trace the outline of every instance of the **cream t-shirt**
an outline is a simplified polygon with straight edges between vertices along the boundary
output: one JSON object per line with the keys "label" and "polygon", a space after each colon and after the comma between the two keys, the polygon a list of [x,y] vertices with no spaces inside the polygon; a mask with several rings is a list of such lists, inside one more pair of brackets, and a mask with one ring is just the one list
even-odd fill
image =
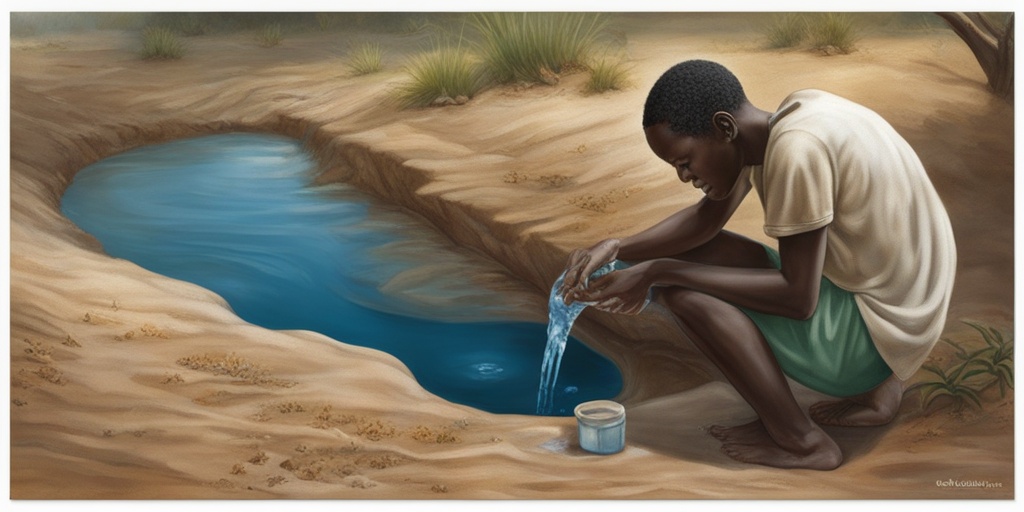
{"label": "cream t-shirt", "polygon": [[882,118],[866,107],[823,91],[803,90],[786,97],[773,121],[763,165],[752,169],[751,180],[765,211],[765,233],[775,239],[828,226],[827,243],[823,274],[839,287],[854,293],[861,313],[879,353],[900,379],[908,379],[921,365],[943,331],[955,275],[956,252],[950,220],[914,149]]}

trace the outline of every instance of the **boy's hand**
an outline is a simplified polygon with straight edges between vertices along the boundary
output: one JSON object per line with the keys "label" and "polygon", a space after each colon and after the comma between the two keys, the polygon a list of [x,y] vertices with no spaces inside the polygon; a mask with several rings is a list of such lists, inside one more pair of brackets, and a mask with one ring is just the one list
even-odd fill
{"label": "boy's hand", "polygon": [[646,304],[651,284],[646,276],[647,265],[639,264],[632,267],[614,271],[592,281],[585,290],[577,294],[577,300],[596,303],[593,307],[608,312],[633,315],[641,312]]}
{"label": "boy's hand", "polygon": [[576,249],[569,256],[566,267],[566,274],[562,285],[558,291],[567,305],[576,301],[580,293],[586,291],[588,277],[601,267],[617,258],[620,241],[616,239],[609,239],[601,242],[588,249]]}

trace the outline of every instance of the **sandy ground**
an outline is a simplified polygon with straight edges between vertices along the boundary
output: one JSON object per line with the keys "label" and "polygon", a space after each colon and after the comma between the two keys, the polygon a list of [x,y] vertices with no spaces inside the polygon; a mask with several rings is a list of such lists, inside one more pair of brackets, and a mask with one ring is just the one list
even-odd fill
{"label": "sandy ground", "polygon": [[[639,120],[646,89],[662,71],[679,60],[698,57],[719,60],[740,76],[753,103],[771,110],[793,89],[823,88],[866,104],[890,120],[918,150],[952,216],[960,253],[957,284],[946,335],[971,347],[982,342],[961,320],[970,319],[1013,332],[1013,107],[987,94],[982,73],[965,46],[948,31],[867,35],[853,55],[826,57],[806,51],[764,51],[749,22],[722,16],[630,17],[615,25],[626,41],[636,87],[593,97],[580,93],[584,75],[565,76],[556,87],[492,88],[461,107],[398,111],[383,100],[401,76],[395,56],[381,75],[346,77],[341,58],[349,38],[379,38],[391,56],[416,49],[422,35],[314,34],[290,37],[279,47],[265,50],[243,35],[192,37],[187,58],[171,62],[138,61],[134,34],[103,32],[11,41],[11,496],[16,499],[57,498],[457,498],[981,498],[1013,498],[1013,393],[985,392],[983,409],[924,411],[912,393],[893,425],[869,429],[831,429],[847,459],[835,472],[785,471],[734,463],[703,430],[710,424],[737,424],[753,419],[752,411],[656,310],[635,319],[585,313],[580,336],[623,368],[628,419],[628,448],[614,457],[591,456],[577,448],[574,419],[489,414],[447,402],[422,390],[401,362],[386,354],[341,343],[311,332],[273,332],[245,323],[216,294],[107,256],[100,245],[59,213],[60,196],[76,171],[92,161],[147,143],[231,130],[270,131],[304,138],[323,164],[322,181],[346,180],[423,216],[454,241],[506,268],[508,275],[482,278],[488,285],[521,298],[522,318],[543,319],[543,295],[571,248],[643,228],[697,198],[645,146]],[[728,227],[763,241],[760,207],[753,195]],[[969,488],[938,485],[946,481],[986,481],[990,486]],[[953,352],[940,345],[931,362],[949,363]],[[797,390],[804,404],[819,399],[811,391]]]}

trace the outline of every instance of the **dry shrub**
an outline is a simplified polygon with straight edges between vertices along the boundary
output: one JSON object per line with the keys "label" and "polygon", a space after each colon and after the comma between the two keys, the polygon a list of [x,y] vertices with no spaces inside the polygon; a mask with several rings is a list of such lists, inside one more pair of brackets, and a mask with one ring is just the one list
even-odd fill
{"label": "dry shrub", "polygon": [[45,346],[40,342],[26,338],[22,340],[30,346],[25,349],[25,353],[29,355],[32,358],[45,362],[50,360],[50,356],[52,353],[52,348]]}
{"label": "dry shrub", "polygon": [[357,423],[357,429],[356,433],[360,436],[372,441],[378,441],[385,438],[391,438],[397,436],[398,434],[394,426],[385,423],[379,419],[373,420],[369,420],[361,417]]}
{"label": "dry shrub", "polygon": [[305,408],[302,404],[295,402],[285,402],[277,405],[277,409],[280,413],[284,414],[305,412]]}
{"label": "dry shrub", "polygon": [[808,23],[806,18],[801,13],[782,13],[774,15],[771,21],[762,29],[767,40],[768,47],[773,48],[789,48],[797,45],[804,41],[808,33]]}
{"label": "dry shrub", "polygon": [[395,91],[395,97],[403,108],[410,107],[427,106],[439,101],[446,105],[445,99],[450,99],[455,103],[454,98],[463,97],[467,100],[473,98],[486,84],[486,76],[479,64],[469,52],[460,45],[451,46],[437,43],[433,51],[423,53],[412,58],[405,66],[408,80],[398,85]]}
{"label": "dry shrub", "polygon": [[326,429],[331,427],[335,424],[335,420],[333,416],[331,405],[324,405],[315,415],[311,424],[315,428],[322,429]]}
{"label": "dry shrub", "polygon": [[162,380],[162,384],[169,385],[184,383],[185,382],[181,375],[177,373],[172,375],[168,375]]}
{"label": "dry shrub", "polygon": [[447,428],[436,430],[423,425],[418,425],[409,431],[409,436],[415,440],[427,443],[448,444],[461,442],[460,438],[454,434],[452,430]]}
{"label": "dry shrub", "polygon": [[170,337],[163,331],[152,324],[146,323],[138,329],[145,336],[166,339]]}
{"label": "dry shrub", "polygon": [[179,359],[176,364],[193,370],[233,377],[252,384],[288,387],[295,386],[294,382],[273,378],[268,370],[257,363],[249,361],[232,353],[228,355],[212,354],[207,353],[187,356]]}
{"label": "dry shrub", "polygon": [[264,465],[269,458],[264,451],[259,451],[252,457],[247,461],[254,465]]}
{"label": "dry shrub", "polygon": [[283,40],[282,28],[278,22],[264,25],[260,31],[256,35],[256,40],[259,45],[266,48],[274,47],[280,45]]}
{"label": "dry shrub", "polygon": [[33,371],[34,374],[46,381],[55,384],[63,386],[67,383],[62,371],[52,366],[42,366]]}
{"label": "dry shrub", "polygon": [[478,49],[493,78],[500,83],[509,83],[518,81],[544,83],[558,82],[556,77],[551,76],[576,68],[583,68],[597,39],[608,24],[608,16],[597,13],[542,13],[480,13],[472,16],[471,21],[481,37]]}
{"label": "dry shrub", "polygon": [[621,199],[629,198],[631,194],[643,190],[639,187],[633,187],[623,190],[613,190],[605,193],[599,196],[592,194],[587,194],[573,197],[569,199],[569,203],[579,208],[596,212],[603,213],[607,212],[607,208]]}
{"label": "dry shrub", "polygon": [[375,73],[383,70],[383,51],[380,44],[375,42],[367,42],[352,50],[349,55],[346,65],[353,76],[360,76]]}
{"label": "dry shrub", "polygon": [[590,76],[584,87],[585,92],[592,94],[598,94],[615,90],[621,90],[629,86],[630,82],[629,76],[631,70],[622,57],[612,58],[608,57],[594,60],[590,65]]}
{"label": "dry shrub", "polygon": [[140,54],[143,59],[159,59],[163,60],[180,59],[186,52],[186,47],[178,38],[173,31],[166,27],[149,27],[144,30],[142,35],[143,39],[142,43],[143,47]]}
{"label": "dry shrub", "polygon": [[381,470],[400,465],[409,460],[399,455],[394,454],[387,452],[383,453],[369,454],[356,459],[356,466],[367,466],[373,469]]}
{"label": "dry shrub", "polygon": [[852,52],[855,48],[856,43],[860,37],[858,29],[851,14],[845,13],[828,12],[820,14],[810,24],[809,31],[812,45],[815,49],[835,51],[844,54]]}
{"label": "dry shrub", "polygon": [[333,481],[344,481],[354,476],[360,476],[363,469],[383,470],[400,465],[408,461],[406,457],[393,452],[385,451],[366,453],[361,453],[358,447],[353,445],[346,447],[321,447],[314,449],[307,449],[300,454],[281,462],[280,467],[290,472],[302,480]]}
{"label": "dry shrub", "polygon": [[398,433],[395,427],[379,419],[370,419],[365,417],[348,414],[335,415],[331,405],[324,405],[315,415],[311,424],[315,428],[326,429],[341,425],[356,424],[356,434],[369,440],[376,441],[386,438],[396,437]]}

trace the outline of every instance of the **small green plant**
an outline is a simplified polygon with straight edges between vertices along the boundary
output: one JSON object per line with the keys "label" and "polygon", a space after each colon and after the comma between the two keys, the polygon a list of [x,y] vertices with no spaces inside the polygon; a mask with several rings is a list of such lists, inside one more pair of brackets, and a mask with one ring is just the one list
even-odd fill
{"label": "small green plant", "polygon": [[259,45],[266,48],[277,46],[282,42],[283,38],[281,26],[279,23],[271,23],[263,26],[263,28],[257,33],[256,40]]}
{"label": "small green plant", "polygon": [[959,362],[945,369],[932,365],[925,365],[921,368],[937,377],[917,384],[906,390],[921,389],[922,408],[928,409],[937,397],[950,396],[957,412],[970,402],[981,408],[980,393],[994,384],[999,386],[1001,397],[1005,397],[1006,389],[1013,389],[1013,348],[1012,339],[1007,339],[996,329],[965,321],[965,323],[980,333],[985,343],[984,347],[969,352],[956,342],[943,337],[942,341],[956,349],[955,355]]}
{"label": "small green plant", "polygon": [[809,31],[812,46],[816,49],[841,53],[850,53],[855,47],[855,43],[859,38],[858,31],[853,19],[848,13],[823,13],[815,18],[810,24]]}
{"label": "small green plant", "polygon": [[143,30],[143,47],[141,53],[141,57],[145,59],[180,59],[186,52],[185,46],[179,39],[171,29],[164,27],[149,27]]}
{"label": "small green plant", "polygon": [[594,44],[607,25],[607,18],[599,13],[478,13],[471,18],[471,22],[480,34],[479,52],[493,77],[499,84],[517,81],[551,83],[554,75],[573,68],[583,69]]}
{"label": "small green plant", "polygon": [[593,62],[590,66],[590,77],[584,87],[587,93],[597,94],[612,90],[621,90],[629,84],[629,70],[625,62],[622,58],[604,57]]}
{"label": "small green plant", "polygon": [[[998,384],[1001,397],[1005,397],[1006,390],[1014,388],[1013,365],[1014,351],[1012,341],[1004,338],[1002,334],[996,329],[971,322],[964,322],[980,333],[986,344],[984,348],[972,353],[966,353],[960,356],[973,368],[968,374],[983,374],[992,376],[994,380],[989,385],[993,382]],[[961,352],[965,352],[961,347]]]}
{"label": "small green plant", "polygon": [[479,64],[461,44],[454,46],[437,42],[433,50],[414,57],[405,67],[410,79],[397,87],[396,96],[402,107],[425,106],[446,99],[454,99],[459,97],[472,98],[486,83]]}
{"label": "small green plant", "polygon": [[317,26],[320,31],[327,31],[334,27],[337,19],[335,13],[318,12],[314,15]]}
{"label": "small green plant", "polygon": [[807,35],[808,25],[805,17],[798,13],[782,13],[774,16],[768,24],[764,27],[763,32],[767,39],[768,46],[771,48],[788,48],[796,46],[803,42]]}
{"label": "small green plant", "polygon": [[961,363],[948,370],[944,370],[933,365],[926,365],[921,368],[937,376],[936,380],[924,383],[921,387],[923,408],[928,409],[934,400],[942,396],[948,396],[952,398],[955,411],[961,411],[969,400],[980,408],[981,404],[977,391],[963,382],[968,376],[965,372],[966,366]]}
{"label": "small green plant", "polygon": [[350,53],[346,65],[354,76],[358,76],[380,72],[383,68],[383,51],[379,43],[364,43]]}

